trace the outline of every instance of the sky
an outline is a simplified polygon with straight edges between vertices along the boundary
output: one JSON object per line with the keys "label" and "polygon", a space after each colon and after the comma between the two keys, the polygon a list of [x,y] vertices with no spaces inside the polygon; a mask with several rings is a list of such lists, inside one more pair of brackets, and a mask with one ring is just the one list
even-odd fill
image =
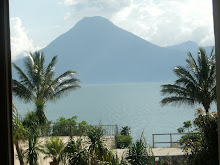
{"label": "sky", "polygon": [[66,32],[70,29],[80,20],[85,17],[97,16],[101,16],[108,19],[117,26],[130,32],[150,42],[159,46],[168,46],[182,43],[188,41],[193,41],[202,46],[214,46],[214,40],[212,6],[212,0],[10,0],[10,17],[11,37],[12,61],[13,61],[31,52],[42,49],[55,39],[60,35]]}

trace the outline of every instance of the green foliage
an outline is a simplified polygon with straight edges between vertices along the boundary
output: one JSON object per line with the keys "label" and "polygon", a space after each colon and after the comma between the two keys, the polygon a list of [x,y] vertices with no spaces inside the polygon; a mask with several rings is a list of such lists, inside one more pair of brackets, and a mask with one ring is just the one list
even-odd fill
{"label": "green foliage", "polygon": [[52,124],[52,136],[79,136],[86,135],[86,133],[89,128],[89,126],[86,121],[83,121],[79,123],[77,123],[77,116],[73,116],[73,117],[66,119],[65,117],[61,117],[54,122]]}
{"label": "green foliage", "polygon": [[48,121],[43,125],[41,127],[42,132],[41,130],[41,136],[45,137],[46,136],[52,136],[52,123],[54,122],[50,121]]}
{"label": "green foliage", "polygon": [[185,121],[187,122],[183,122],[183,127],[189,130],[187,131],[190,132],[189,129],[192,128],[192,124],[191,121]]}
{"label": "green foliage", "polygon": [[27,112],[27,113],[24,119],[23,120],[23,125],[26,130],[27,130],[26,133],[27,138],[36,136],[37,138],[40,134],[40,126],[39,119],[36,114],[36,113],[32,111],[30,112],[31,111]]}
{"label": "green foliage", "polygon": [[127,148],[132,144],[132,137],[127,135],[117,135],[116,138],[116,147],[120,149]]}
{"label": "green foliage", "polygon": [[187,163],[187,159],[185,155],[183,158],[179,158],[177,162],[177,165],[189,165]]}
{"label": "green foliage", "polygon": [[79,138],[76,142],[72,139],[70,139],[66,146],[64,150],[63,156],[63,160],[64,164],[76,165],[80,164],[81,165],[102,165],[106,164],[111,165],[120,165],[119,159],[105,146],[102,139],[105,133],[105,130],[100,126],[90,126],[88,130],[87,129],[88,141],[88,149],[87,147],[82,145],[82,141]]}
{"label": "green foliage", "polygon": [[185,144],[184,146],[184,150],[187,151],[190,149],[190,153],[188,159],[188,164],[191,165],[203,165],[214,164],[218,164],[218,113],[214,112],[210,114],[203,115],[201,108],[200,108],[196,111],[198,111],[197,116],[194,121],[194,123],[198,128],[199,131],[204,134],[201,137],[201,141],[197,142],[198,141],[195,142],[189,139]]}
{"label": "green foliage", "polygon": [[87,122],[85,121],[81,121],[83,122],[78,123],[78,127],[77,127],[73,130],[73,134],[79,136],[87,135],[86,134],[86,133],[89,128],[89,126]]}
{"label": "green foliage", "polygon": [[103,142],[102,137],[104,136],[105,132],[105,130],[100,126],[90,126],[90,127],[87,132],[87,137],[88,135],[90,145],[89,148],[89,152],[92,154],[102,155],[102,151],[104,143]]}
{"label": "green foliage", "polygon": [[126,126],[123,126],[120,132],[120,135],[125,135],[129,136],[130,134],[130,127]]}
{"label": "green foliage", "polygon": [[24,157],[23,150],[20,145],[19,143],[22,139],[23,142],[26,132],[26,130],[23,125],[21,116],[20,115],[14,103],[13,104],[13,108],[12,106],[13,114],[13,130],[12,128],[13,134],[13,141],[15,145],[15,146],[18,156],[19,161],[21,165],[24,165],[24,161],[23,159]]}
{"label": "green foliage", "polygon": [[46,123],[47,119],[44,110],[45,103],[49,100],[55,101],[69,92],[76,89],[80,87],[78,84],[79,80],[74,77],[75,71],[67,71],[56,78],[54,78],[55,73],[54,68],[57,61],[57,56],[54,56],[50,63],[45,67],[45,57],[43,53],[39,52],[35,52],[32,54],[31,52],[24,60],[25,72],[13,62],[13,66],[17,72],[20,81],[12,79],[13,89],[13,95],[26,102],[33,102],[36,107],[36,113],[40,124],[43,125]]}
{"label": "green foliage", "polygon": [[[193,142],[200,142],[201,140],[202,135],[200,134],[185,134],[187,135],[183,135],[179,141],[181,146],[189,141],[189,140]],[[186,129],[188,130],[188,133],[198,132],[198,130],[196,127],[194,130],[190,130],[192,128],[192,124],[191,121],[185,121],[187,122],[183,122],[183,127],[181,127],[177,129],[179,133],[181,133],[185,132],[185,128]]]}
{"label": "green foliage", "polygon": [[155,163],[155,161],[152,150],[148,149],[147,146],[146,142],[142,134],[139,140],[136,140],[136,142],[132,144],[129,148],[128,155],[126,158],[131,165],[154,165]]}
{"label": "green foliage", "polygon": [[86,149],[82,147],[82,144],[81,139],[78,139],[76,142],[72,139],[70,139],[67,144],[65,148],[64,149],[63,156],[63,160],[64,164],[73,165],[87,165],[88,163],[88,154]]}
{"label": "green foliage", "polygon": [[110,150],[106,147],[102,139],[105,133],[105,131],[102,127],[101,125],[97,126],[92,126],[88,129],[87,134],[89,141],[89,150],[88,148],[89,155],[89,159],[90,163],[95,165],[98,164],[102,164],[108,162],[110,162],[114,157],[114,156]]}
{"label": "green foliage", "polygon": [[13,102],[13,138],[14,142],[21,140],[23,140],[25,135],[26,131],[24,127],[22,121],[23,123],[22,118],[14,104]]}
{"label": "green foliage", "polygon": [[189,140],[193,142],[200,142],[202,137],[202,135],[200,134],[189,134],[182,136],[180,140],[179,139],[180,145],[182,145],[188,142]]}
{"label": "green foliage", "polygon": [[180,133],[182,133],[186,130],[182,127],[181,127],[176,130]]}
{"label": "green foliage", "polygon": [[46,143],[44,144],[42,152],[47,156],[43,157],[45,158],[43,159],[52,158],[52,161],[55,162],[59,162],[60,160],[61,152],[62,154],[65,145],[64,144],[62,140],[61,140],[57,137],[53,137],[48,140],[50,141],[46,141]]}
{"label": "green foliage", "polygon": [[121,149],[126,148],[128,148],[132,143],[132,137],[130,135],[130,127],[126,126],[124,126],[121,128],[120,135],[117,135],[116,138],[116,147]]}
{"label": "green foliage", "polygon": [[42,149],[40,145],[38,139],[38,135],[37,137],[35,133],[34,135],[29,137],[28,140],[28,148],[25,152],[26,158],[27,159],[27,163],[29,163],[31,165],[37,165],[38,157],[39,157],[39,153]]}
{"label": "green foliage", "polygon": [[39,158],[39,153],[41,150],[40,144],[39,144],[38,140],[40,133],[40,128],[41,128],[39,123],[39,119],[36,115],[36,113],[32,111],[33,112],[28,112],[25,117],[23,121],[23,125],[26,131],[25,135],[25,139],[29,140],[28,141],[28,148],[25,152],[25,156],[27,160],[27,161],[30,165],[34,165],[37,164],[38,156]]}
{"label": "green foliage", "polygon": [[171,157],[167,156],[166,157],[161,159],[159,163],[159,165],[171,165],[172,164],[171,161],[172,163]]}
{"label": "green foliage", "polygon": [[195,60],[190,52],[188,54],[187,65],[186,67],[178,66],[174,68],[173,72],[178,78],[174,84],[170,84],[162,85],[162,89],[161,91],[162,95],[169,95],[163,99],[162,98],[161,104],[164,105],[172,103],[175,104],[183,104],[194,105],[198,103],[203,105],[204,108],[207,114],[212,103],[216,101],[216,71],[215,58],[213,54],[213,49],[210,56],[207,55],[205,49],[199,48],[197,57],[197,61]]}
{"label": "green foliage", "polygon": [[71,129],[76,126],[76,122],[77,116],[74,116],[72,117],[68,119],[67,119],[64,117],[59,117],[59,119],[55,120],[57,121],[53,123],[52,131],[52,135],[55,136],[66,136],[70,135],[70,129]]}

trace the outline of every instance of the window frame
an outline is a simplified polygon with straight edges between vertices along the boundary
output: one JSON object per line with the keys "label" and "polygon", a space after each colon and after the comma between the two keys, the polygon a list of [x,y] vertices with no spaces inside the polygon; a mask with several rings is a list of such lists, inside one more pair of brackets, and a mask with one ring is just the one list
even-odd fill
{"label": "window frame", "polygon": [[9,16],[9,0],[1,0],[0,3],[0,21],[1,19],[0,26],[0,92],[1,96],[0,103],[0,140],[1,152],[0,156],[1,160],[1,163],[5,165],[13,165],[14,163],[13,139],[12,132],[12,84],[11,63],[10,38]]}

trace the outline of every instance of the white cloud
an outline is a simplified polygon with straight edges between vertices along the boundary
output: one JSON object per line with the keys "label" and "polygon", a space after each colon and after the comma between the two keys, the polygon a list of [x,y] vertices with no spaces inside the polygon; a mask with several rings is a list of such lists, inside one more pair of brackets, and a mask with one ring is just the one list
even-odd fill
{"label": "white cloud", "polygon": [[[109,1],[105,0],[64,0],[64,5],[73,6],[80,5],[76,7],[82,6],[81,7],[81,9],[82,9],[87,6],[92,7],[92,6],[95,7],[93,6],[100,8],[110,8],[114,9],[124,7],[122,6],[126,6],[133,0],[107,0]],[[78,9],[80,9],[79,7]]]}
{"label": "white cloud", "polygon": [[65,15],[65,20],[74,21],[74,22],[78,21],[84,17],[89,16],[94,16],[99,15],[105,17],[109,19],[115,24],[120,27],[133,33],[149,41],[158,45],[163,46],[171,45],[191,40],[196,42],[203,46],[210,45],[214,45],[213,23],[212,8],[212,1],[208,0],[147,0],[78,0],[64,0],[64,4],[70,7],[70,11]]}
{"label": "white cloud", "polygon": [[63,3],[65,5],[69,7],[70,7],[70,11],[68,11],[64,17],[64,20],[71,22],[76,22],[83,18],[84,17],[98,16],[102,16],[109,19],[117,12],[121,10],[127,6],[129,6],[132,0],[64,0]]}
{"label": "white cloud", "polygon": [[[165,46],[180,43],[189,40],[195,41],[196,42],[203,46],[209,45],[213,45],[214,41],[212,13],[212,2],[208,0],[183,0],[179,1],[175,0],[162,0],[158,3],[156,3],[152,0],[143,0],[136,3],[138,1],[133,1],[133,3],[125,9],[118,12],[114,15],[111,19],[115,24],[149,41],[161,46]],[[129,11],[129,14],[126,12]]]}
{"label": "white cloud", "polygon": [[11,18],[10,21],[11,40],[11,49],[12,61],[13,61],[26,55],[30,52],[39,49],[39,47],[35,47],[33,44],[33,41],[28,37],[27,32],[26,33],[24,26],[23,28],[22,21],[20,20],[21,19],[17,17],[15,18]]}
{"label": "white cloud", "polygon": [[66,20],[70,19],[71,15],[71,13],[69,12],[67,12],[64,17],[64,20]]}

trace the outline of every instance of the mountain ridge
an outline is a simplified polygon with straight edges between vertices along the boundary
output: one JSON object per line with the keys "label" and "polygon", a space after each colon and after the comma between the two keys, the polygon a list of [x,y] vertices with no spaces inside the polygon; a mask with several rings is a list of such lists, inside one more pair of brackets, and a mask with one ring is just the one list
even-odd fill
{"label": "mountain ridge", "polygon": [[167,81],[174,80],[175,76],[173,75],[172,70],[176,65],[184,65],[187,57],[186,52],[180,49],[179,50],[174,47],[161,47],[156,45],[118,27],[105,18],[97,16],[95,17],[86,17],[79,21],[75,26],[65,33],[61,35],[54,40],[46,47],[41,50],[45,53],[46,59],[47,61],[51,60],[54,55],[59,55],[56,70],[57,74],[60,74],[67,70],[74,70],[78,72],[77,77],[84,83],[91,83],[89,84],[98,83],[114,83],[135,82],[158,81]]}

